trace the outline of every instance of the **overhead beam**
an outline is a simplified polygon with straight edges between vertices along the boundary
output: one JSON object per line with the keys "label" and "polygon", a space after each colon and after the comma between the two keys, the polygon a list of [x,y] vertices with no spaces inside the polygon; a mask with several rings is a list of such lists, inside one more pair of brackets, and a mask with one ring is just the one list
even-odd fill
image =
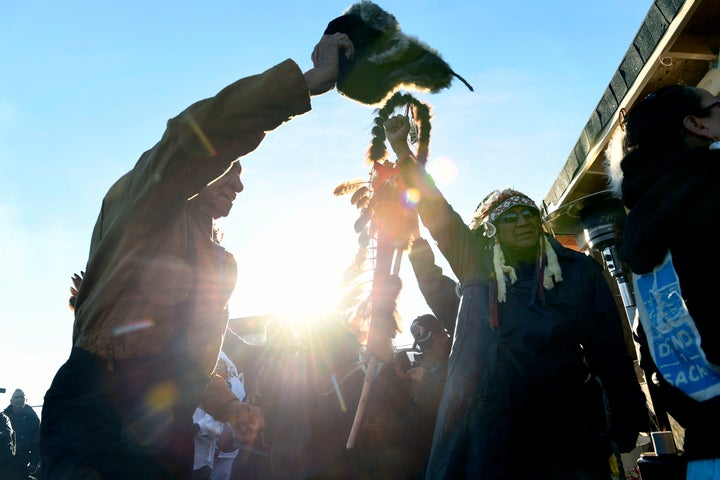
{"label": "overhead beam", "polygon": [[680,34],[677,39],[664,54],[666,57],[696,60],[716,61],[718,57],[718,48],[720,45],[720,35],[708,35]]}

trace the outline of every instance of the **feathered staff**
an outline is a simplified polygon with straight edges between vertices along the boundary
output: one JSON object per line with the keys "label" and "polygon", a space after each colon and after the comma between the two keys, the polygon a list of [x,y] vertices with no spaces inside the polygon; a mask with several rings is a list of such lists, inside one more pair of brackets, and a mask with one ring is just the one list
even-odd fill
{"label": "feathered staff", "polygon": [[[402,284],[398,274],[403,253],[407,249],[410,239],[409,235],[416,214],[405,200],[405,189],[399,177],[398,167],[387,159],[384,124],[396,108],[403,106],[414,121],[410,140],[418,144],[418,160],[423,163],[427,161],[430,129],[430,108],[407,93],[396,92],[378,112],[372,132],[373,138],[365,158],[372,164],[369,181],[357,180],[339,185],[333,193],[337,196],[352,193],[351,203],[360,209],[360,216],[355,223],[355,229],[359,236],[360,249],[354,262],[346,273],[345,281],[351,287],[349,297],[353,301],[358,299],[351,324],[365,342],[370,358],[361,395],[353,424],[346,447],[352,449],[363,416],[370,387],[380,361],[389,361],[393,353],[392,340],[400,329],[396,303]],[[370,281],[372,286],[369,295],[361,297]],[[363,274],[372,271],[372,281],[367,280]]]}

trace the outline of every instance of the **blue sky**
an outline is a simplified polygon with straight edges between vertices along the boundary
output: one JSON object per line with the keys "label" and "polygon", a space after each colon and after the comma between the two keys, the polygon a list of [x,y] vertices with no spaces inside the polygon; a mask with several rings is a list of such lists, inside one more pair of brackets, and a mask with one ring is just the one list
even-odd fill
{"label": "blue sky", "polygon": [[[329,21],[340,15],[353,1],[138,1],[108,2],[40,0],[29,2],[5,1],[0,21],[0,247],[2,323],[0,338],[0,385],[9,391],[0,395],[3,407],[16,387],[24,389],[31,405],[39,405],[56,371],[69,355],[73,320],[67,305],[71,273],[84,269],[92,228],[104,193],[163,133],[166,121],[196,101],[213,95],[228,84],[292,57],[304,71],[311,67],[310,53]],[[450,174],[439,183],[450,203],[468,220],[480,199],[492,189],[509,184],[542,202],[642,23],[651,0],[564,1],[385,1],[376,3],[396,17],[404,32],[425,42],[476,88],[472,93],[458,80],[441,93],[415,95],[431,105],[433,115],[429,166],[450,165]],[[245,191],[237,198],[231,217],[223,220],[224,244],[237,258],[240,274],[229,312],[235,317],[317,307],[337,299],[340,276],[358,249],[353,225],[358,213],[346,197],[333,197],[334,186],[355,178],[367,178],[368,168],[364,162],[374,111],[333,91],[313,99],[313,111],[271,132],[257,150],[243,159]],[[428,309],[417,293],[412,275],[404,268],[399,314],[408,322]]]}

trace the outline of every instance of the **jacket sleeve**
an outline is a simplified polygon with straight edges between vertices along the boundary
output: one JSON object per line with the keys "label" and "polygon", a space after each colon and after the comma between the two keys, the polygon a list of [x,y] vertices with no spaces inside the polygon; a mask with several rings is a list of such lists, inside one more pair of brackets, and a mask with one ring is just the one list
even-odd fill
{"label": "jacket sleeve", "polygon": [[2,412],[0,412],[0,464],[9,464],[15,456],[16,450],[16,436],[11,424],[9,417]]}
{"label": "jacket sleeve", "polygon": [[[114,185],[104,200],[101,215],[93,235],[94,244],[123,215],[130,213],[135,216],[133,224],[150,225],[183,207],[186,201],[227,170],[232,162],[256,149],[267,133],[294,117],[310,110],[310,95],[302,73],[296,63],[289,59],[262,73],[243,78],[224,88],[214,96],[194,103],[168,122],[161,140],[142,155],[133,168]],[[135,208],[139,204],[144,208]]]}
{"label": "jacket sleeve", "polygon": [[183,200],[197,193],[211,181],[221,175],[234,160],[253,151],[265,137],[265,133],[276,128],[293,117],[310,110],[310,97],[302,73],[293,61],[288,60],[262,73],[241,79],[226,87],[213,97],[197,102],[169,121],[164,135],[158,144],[142,156],[136,167],[143,184],[154,178],[177,184],[170,195],[176,195]]}
{"label": "jacket sleeve", "polygon": [[449,334],[453,335],[460,300],[456,292],[457,281],[443,274],[442,268],[436,265],[434,254],[428,242],[422,238],[418,238],[413,241],[412,246],[408,255],[420,290],[426,302],[435,316],[439,319]]}
{"label": "jacket sleeve", "polygon": [[420,201],[417,208],[418,213],[423,224],[428,229],[451,268],[456,278],[463,282],[487,278],[490,272],[486,264],[475,253],[478,246],[476,235],[463,221],[459,214],[455,212],[435,184],[431,176],[425,171],[424,167],[416,162],[412,158],[398,159],[402,182],[408,187],[417,189],[420,194]]}
{"label": "jacket sleeve", "polygon": [[216,419],[223,422],[228,420],[231,413],[230,406],[234,403],[239,403],[240,401],[220,375],[213,374],[205,388],[202,399],[201,408]]}

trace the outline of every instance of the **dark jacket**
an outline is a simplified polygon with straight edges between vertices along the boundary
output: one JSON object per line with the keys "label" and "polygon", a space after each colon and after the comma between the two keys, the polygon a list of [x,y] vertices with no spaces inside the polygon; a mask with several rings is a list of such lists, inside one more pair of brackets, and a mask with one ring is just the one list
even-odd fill
{"label": "dark jacket", "polygon": [[[552,478],[558,472],[550,470],[570,457],[578,463],[578,470],[596,473],[593,478],[607,478],[607,463],[610,453],[609,434],[623,452],[634,448],[637,435],[648,423],[647,409],[626,344],[619,312],[599,264],[584,254],[570,250],[551,240],[563,273],[563,281],[544,291],[544,302],[539,299],[535,269],[518,270],[518,280],[508,287],[507,302],[498,304],[499,327],[492,328],[489,321],[489,277],[492,270],[491,241],[470,230],[430,182],[418,177],[422,172],[403,171],[403,180],[409,187],[423,183],[419,214],[462,285],[462,296],[444,390],[439,409],[426,479],[451,479]],[[607,396],[612,427],[606,430],[602,395],[597,382],[589,379],[591,375],[600,380]]]}
{"label": "dark jacket", "polygon": [[12,462],[13,462],[16,450],[16,437],[9,418],[4,413],[0,413],[0,474],[4,474],[1,478],[5,478],[12,470]]}
{"label": "dark jacket", "polygon": [[24,461],[30,462],[36,464],[39,460],[39,440],[40,420],[37,414],[32,407],[26,404],[18,414],[14,412],[12,406],[8,406],[3,412],[10,420],[13,429],[15,433],[16,443],[16,456]]}
{"label": "dark jacket", "polygon": [[[633,156],[623,161],[626,179],[623,184],[624,198],[639,199],[627,205],[630,209],[626,219],[620,252],[621,258],[635,274],[647,273],[663,260],[668,250],[671,252],[686,306],[702,338],[702,347],[708,360],[716,365],[720,364],[720,326],[716,306],[717,287],[712,278],[720,269],[720,257],[706,247],[706,240],[720,220],[720,214],[717,181],[720,175],[720,150],[709,150],[705,147],[691,150],[665,160],[663,174],[649,190],[641,187],[644,183],[638,179],[640,173],[633,169]],[[720,396],[698,403],[667,383],[661,376],[657,375],[659,390],[654,393],[669,412],[685,429],[684,451],[687,459],[720,457],[720,444],[716,439],[720,426]],[[641,328],[636,328],[636,338],[640,345],[640,363],[649,380],[657,370],[647,348],[645,333]]]}

